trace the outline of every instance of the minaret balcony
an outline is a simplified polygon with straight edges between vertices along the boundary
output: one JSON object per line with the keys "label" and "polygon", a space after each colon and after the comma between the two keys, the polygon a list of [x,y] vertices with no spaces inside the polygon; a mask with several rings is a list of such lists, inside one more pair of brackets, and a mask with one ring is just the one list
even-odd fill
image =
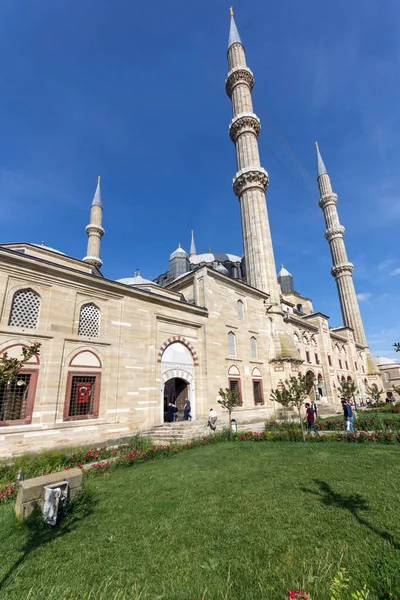
{"label": "minaret balcony", "polygon": [[235,194],[240,197],[243,192],[247,190],[257,188],[265,192],[268,186],[269,178],[267,171],[261,167],[248,167],[239,171],[233,179],[233,189]]}
{"label": "minaret balcony", "polygon": [[331,269],[331,273],[333,277],[338,278],[349,274],[351,275],[354,269],[354,265],[352,263],[348,262],[349,263],[343,263],[335,266]]}
{"label": "minaret balcony", "polygon": [[336,227],[328,229],[325,231],[324,236],[328,242],[336,238],[343,238],[344,233],[345,231],[345,227],[341,225]]}
{"label": "minaret balcony", "polygon": [[321,209],[324,210],[327,206],[332,205],[336,205],[338,198],[337,194],[331,193],[330,194],[322,196],[318,201],[318,203]]}
{"label": "minaret balcony", "polygon": [[237,115],[231,122],[229,126],[229,133],[231,140],[235,143],[239,135],[245,132],[250,132],[258,137],[261,129],[261,125],[260,120],[254,113],[248,112],[242,112]]}
{"label": "minaret balcony", "polygon": [[249,68],[245,67],[236,67],[229,72],[227,78],[225,82],[226,92],[230,99],[232,96],[233,90],[239,83],[243,83],[248,85],[251,92],[254,86],[254,76],[252,72]]}
{"label": "minaret balcony", "polygon": [[102,260],[98,257],[94,256],[85,256],[82,260],[87,263],[92,264],[98,268],[100,268],[103,264]]}
{"label": "minaret balcony", "polygon": [[104,235],[105,231],[103,227],[99,225],[89,223],[86,227],[85,230],[87,234],[96,234],[100,237],[102,237]]}

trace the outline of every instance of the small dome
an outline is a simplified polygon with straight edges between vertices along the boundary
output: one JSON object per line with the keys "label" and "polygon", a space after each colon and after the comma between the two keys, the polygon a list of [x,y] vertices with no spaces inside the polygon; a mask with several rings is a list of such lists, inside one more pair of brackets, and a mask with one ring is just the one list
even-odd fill
{"label": "small dome", "polygon": [[149,284],[157,285],[152,281],[144,278],[140,275],[138,275],[134,277],[124,278],[116,280],[118,282],[127,285],[132,286],[136,285]]}
{"label": "small dome", "polygon": [[389,365],[398,364],[395,360],[381,356],[377,356],[375,360],[377,366]]}
{"label": "small dome", "polygon": [[180,257],[188,257],[188,255],[184,249],[182,248],[181,248],[180,244],[179,244],[177,249],[171,254],[169,260]]}
{"label": "small dome", "polygon": [[282,266],[282,267],[279,273],[278,272],[278,277],[292,277],[291,273],[286,269],[285,269],[283,265]]}
{"label": "small dome", "polygon": [[219,264],[216,268],[215,270],[225,275],[229,275],[229,272],[223,264]]}
{"label": "small dome", "polygon": [[199,264],[203,263],[210,264],[216,261],[221,262],[229,262],[240,263],[242,259],[238,256],[232,254],[220,253],[206,253],[202,254],[198,254],[194,256],[190,257],[191,264]]}

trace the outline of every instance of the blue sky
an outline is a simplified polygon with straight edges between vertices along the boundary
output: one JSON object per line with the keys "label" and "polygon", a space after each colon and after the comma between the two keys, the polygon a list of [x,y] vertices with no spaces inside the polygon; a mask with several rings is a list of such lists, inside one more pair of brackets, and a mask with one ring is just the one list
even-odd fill
{"label": "blue sky", "polygon": [[[116,278],[129,276],[138,268],[149,279],[168,269],[168,258],[179,242],[188,250],[191,229],[195,230],[198,251],[242,253],[239,206],[230,186],[235,170],[235,152],[227,133],[232,109],[223,87],[227,71],[226,51],[229,25],[229,3],[213,0],[196,3],[181,0],[134,2],[128,0],[85,2],[0,0],[1,93],[0,98],[0,240],[44,242],[73,256],[84,257],[86,250],[85,228],[98,174],[102,176],[105,230],[102,246],[105,277]],[[380,3],[362,0],[264,2],[260,0],[238,0],[234,6],[236,22],[246,49],[248,64],[255,74],[254,107],[262,122],[261,160],[270,175],[268,203],[277,267],[282,263],[294,274],[296,290],[313,298],[314,308],[331,316],[331,326],[342,324],[322,216],[317,204],[314,140],[318,141],[338,199],[339,218],[345,227],[349,259],[355,264],[354,279],[372,352],[393,356],[392,342],[400,339],[400,263],[398,236],[400,221],[400,158],[399,129],[400,3],[396,0]]]}

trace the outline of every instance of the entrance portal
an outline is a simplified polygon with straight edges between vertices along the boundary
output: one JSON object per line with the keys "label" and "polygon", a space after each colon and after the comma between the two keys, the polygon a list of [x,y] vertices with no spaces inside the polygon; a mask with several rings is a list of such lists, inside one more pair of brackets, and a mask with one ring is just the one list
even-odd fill
{"label": "entrance portal", "polygon": [[178,410],[176,413],[176,420],[181,422],[184,418],[184,407],[188,399],[188,383],[184,380],[180,378],[173,378],[164,383],[164,422],[168,422],[172,419],[168,414],[168,407],[169,403],[175,404]]}

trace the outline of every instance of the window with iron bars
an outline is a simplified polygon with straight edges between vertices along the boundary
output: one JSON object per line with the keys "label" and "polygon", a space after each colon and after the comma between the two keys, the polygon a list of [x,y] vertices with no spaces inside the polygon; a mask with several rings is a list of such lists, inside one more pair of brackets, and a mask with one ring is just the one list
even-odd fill
{"label": "window with iron bars", "polygon": [[236,379],[230,379],[229,382],[229,389],[232,391],[237,391],[238,393],[238,404],[241,405],[242,405],[242,398],[241,393],[240,380]]}
{"label": "window with iron bars", "polygon": [[264,404],[262,388],[262,382],[259,380],[253,380],[253,391],[254,401],[255,405],[262,404],[260,405]]}
{"label": "window with iron bars", "polygon": [[80,376],[72,376],[71,388],[69,402],[69,406],[68,417],[74,417],[89,416],[93,415],[93,409],[96,387],[96,376]]}
{"label": "window with iron bars", "polygon": [[100,323],[100,311],[96,305],[92,303],[82,305],[80,312],[79,324],[78,331],[78,335],[90,337],[99,337]]}
{"label": "window with iron bars", "polygon": [[14,293],[9,320],[9,326],[33,329],[37,329],[40,307],[40,298],[37,293],[30,289],[23,289]]}
{"label": "window with iron bars", "polygon": [[15,421],[23,420],[26,416],[26,412],[31,374],[18,374],[16,380],[0,385],[0,422]]}

